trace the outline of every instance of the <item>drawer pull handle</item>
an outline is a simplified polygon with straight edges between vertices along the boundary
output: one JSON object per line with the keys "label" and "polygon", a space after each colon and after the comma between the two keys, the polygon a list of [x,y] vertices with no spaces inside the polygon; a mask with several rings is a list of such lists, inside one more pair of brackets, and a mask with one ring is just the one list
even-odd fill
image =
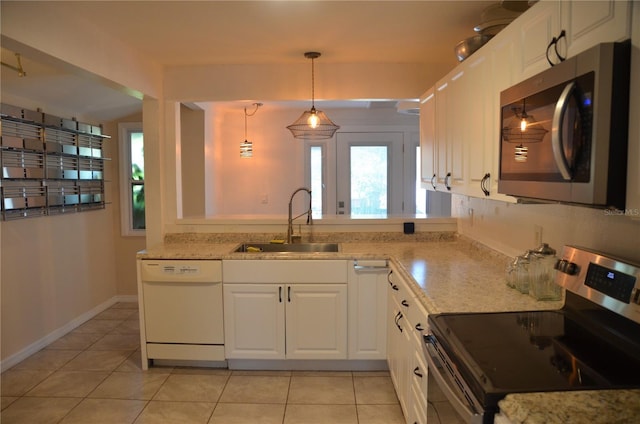
{"label": "drawer pull handle", "polygon": [[407,307],[409,307],[409,304],[407,300],[402,300],[401,302],[402,306]]}
{"label": "drawer pull handle", "polygon": [[421,378],[423,377],[423,375],[420,371],[419,367],[416,367],[413,371],[414,375],[415,375]]}
{"label": "drawer pull handle", "polygon": [[289,304],[291,301],[291,286],[288,286],[287,291],[287,297]]}
{"label": "drawer pull handle", "polygon": [[423,328],[421,323],[417,323],[419,324],[416,324],[415,329],[418,331],[424,331],[424,328]]}
{"label": "drawer pull handle", "polygon": [[280,285],[279,290],[279,303],[282,303],[282,288]]}

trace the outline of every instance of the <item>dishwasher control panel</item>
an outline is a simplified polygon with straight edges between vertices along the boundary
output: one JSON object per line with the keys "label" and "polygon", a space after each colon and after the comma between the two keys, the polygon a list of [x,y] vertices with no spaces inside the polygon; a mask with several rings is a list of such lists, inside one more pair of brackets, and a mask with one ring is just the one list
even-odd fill
{"label": "dishwasher control panel", "polygon": [[159,282],[174,281],[178,282],[182,281],[189,282],[218,282],[222,281],[222,268],[221,261],[211,260],[142,260],[140,263],[141,281],[146,282]]}

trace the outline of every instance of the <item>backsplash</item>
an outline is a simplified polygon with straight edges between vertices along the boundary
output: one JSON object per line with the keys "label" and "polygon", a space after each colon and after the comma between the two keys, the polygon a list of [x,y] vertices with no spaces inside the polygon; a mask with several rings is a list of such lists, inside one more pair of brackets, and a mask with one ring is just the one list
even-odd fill
{"label": "backsplash", "polygon": [[535,248],[539,241],[547,243],[559,251],[565,245],[575,245],[602,251],[640,263],[640,214],[635,218],[613,214],[609,211],[584,207],[555,204],[517,204],[458,195],[452,195],[452,215],[458,218],[458,230],[460,234],[480,242],[508,256],[516,256],[525,250]]}

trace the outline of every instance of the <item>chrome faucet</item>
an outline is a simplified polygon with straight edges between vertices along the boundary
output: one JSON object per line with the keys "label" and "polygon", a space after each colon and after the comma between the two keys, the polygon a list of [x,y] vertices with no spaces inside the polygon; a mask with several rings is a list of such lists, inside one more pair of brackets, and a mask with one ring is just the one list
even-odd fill
{"label": "chrome faucet", "polygon": [[[287,243],[292,243],[293,237],[293,221],[299,217],[306,214],[307,216],[307,224],[312,226],[312,204],[311,189],[304,187],[300,187],[293,192],[290,198],[288,206],[288,220],[287,239]],[[292,206],[293,200],[296,194],[301,191],[305,191],[309,193],[309,205],[308,210],[299,215],[295,217],[292,217]]]}

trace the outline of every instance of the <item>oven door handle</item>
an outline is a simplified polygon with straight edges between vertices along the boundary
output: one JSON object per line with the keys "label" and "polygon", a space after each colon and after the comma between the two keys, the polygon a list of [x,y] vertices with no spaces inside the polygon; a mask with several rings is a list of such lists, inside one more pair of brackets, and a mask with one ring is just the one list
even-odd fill
{"label": "oven door handle", "polygon": [[[424,337],[423,343],[425,344],[424,354],[428,367],[428,372],[433,376],[441,390],[457,413],[463,418],[465,423],[474,424],[481,424],[483,420],[482,415],[477,413],[466,403],[462,400],[456,392],[456,389],[438,369],[439,368],[434,359],[434,356],[439,356],[438,352],[435,351],[431,341],[432,336],[428,335]],[[447,365],[442,366],[442,372],[446,372],[444,369]]]}
{"label": "oven door handle", "polygon": [[567,84],[556,104],[552,121],[552,130],[551,141],[553,154],[555,162],[564,180],[571,180],[572,174],[568,161],[564,153],[563,127],[567,110],[571,97],[576,89],[576,82],[572,82]]}

